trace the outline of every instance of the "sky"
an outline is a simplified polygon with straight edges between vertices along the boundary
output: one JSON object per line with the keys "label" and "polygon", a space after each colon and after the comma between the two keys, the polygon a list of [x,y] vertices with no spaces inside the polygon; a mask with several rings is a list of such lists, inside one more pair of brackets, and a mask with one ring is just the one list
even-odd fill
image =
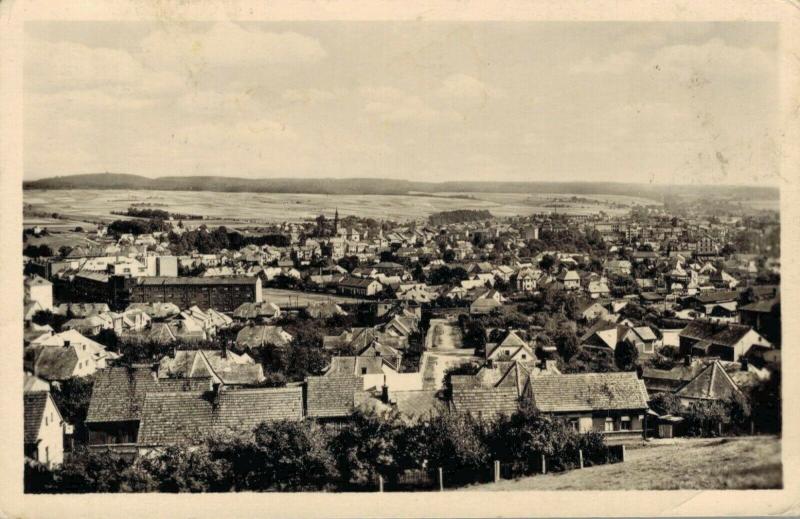
{"label": "sky", "polygon": [[371,177],[431,181],[473,180],[532,181],[606,181],[670,183],[778,184],[778,113],[777,26],[769,23],[453,22],[339,22],[191,23],[121,22],[27,22],[25,28],[24,102],[25,179],[105,171],[149,176],[215,175],[237,177]]}

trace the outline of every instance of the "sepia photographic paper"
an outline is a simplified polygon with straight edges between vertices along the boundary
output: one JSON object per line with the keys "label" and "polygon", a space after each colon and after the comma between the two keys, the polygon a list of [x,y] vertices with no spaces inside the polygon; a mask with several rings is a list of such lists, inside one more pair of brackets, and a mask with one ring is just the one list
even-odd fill
{"label": "sepia photographic paper", "polygon": [[800,10],[791,2],[426,2],[348,1],[48,2],[20,0],[0,3],[0,153],[3,374],[0,515],[10,517],[227,517],[742,516],[798,514],[796,383],[796,251]]}

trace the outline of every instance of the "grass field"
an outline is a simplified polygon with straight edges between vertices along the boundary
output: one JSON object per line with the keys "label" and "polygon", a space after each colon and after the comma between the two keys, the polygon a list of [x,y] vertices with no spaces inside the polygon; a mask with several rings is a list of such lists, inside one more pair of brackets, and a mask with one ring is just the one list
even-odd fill
{"label": "grass field", "polygon": [[524,478],[468,487],[464,490],[664,490],[687,489],[767,489],[782,488],[782,470],[780,440],[774,437],[759,436],[738,438],[654,440],[644,447],[628,449],[625,463],[593,467],[562,473]]}
{"label": "grass field", "polygon": [[338,304],[343,303],[357,303],[365,300],[356,298],[322,293],[304,292],[293,290],[269,288],[264,288],[262,291],[263,300],[269,302],[276,303],[279,307],[292,306],[304,306],[314,302],[324,302],[331,301]]}
{"label": "grass field", "polygon": [[[231,226],[262,222],[297,221],[311,219],[323,212],[330,215],[338,208],[340,216],[352,215],[394,220],[422,219],[435,212],[459,209],[486,209],[496,216],[512,216],[553,211],[547,205],[555,200],[561,200],[569,194],[472,193],[473,198],[458,198],[405,195],[337,195],[261,193],[224,193],[190,191],[86,190],[25,190],[23,194],[24,204],[30,204],[32,211],[54,211],[72,218],[107,221],[120,218],[111,214],[112,211],[123,211],[134,204],[145,204],[151,208],[177,213],[199,215],[214,218],[214,225],[222,224]],[[609,195],[591,195],[591,199],[597,203],[574,202],[558,208],[561,213],[590,214],[603,210],[610,214],[623,214],[634,204],[651,204],[655,202],[641,198]]]}

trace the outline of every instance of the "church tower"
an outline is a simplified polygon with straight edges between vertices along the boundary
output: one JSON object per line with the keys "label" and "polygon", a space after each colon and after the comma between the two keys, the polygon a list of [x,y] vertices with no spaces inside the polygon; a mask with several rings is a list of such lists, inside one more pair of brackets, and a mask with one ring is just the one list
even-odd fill
{"label": "church tower", "polygon": [[338,206],[335,210],[334,220],[333,229],[333,235],[336,236],[338,235]]}

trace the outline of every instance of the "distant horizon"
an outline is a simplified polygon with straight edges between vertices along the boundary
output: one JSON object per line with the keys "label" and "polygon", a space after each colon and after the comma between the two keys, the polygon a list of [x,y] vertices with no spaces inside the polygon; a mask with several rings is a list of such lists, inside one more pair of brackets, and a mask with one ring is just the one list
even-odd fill
{"label": "distant horizon", "polygon": [[676,183],[623,181],[617,180],[555,180],[551,179],[535,180],[501,180],[487,179],[465,180],[414,180],[384,176],[323,176],[315,177],[271,176],[256,176],[248,177],[230,176],[219,174],[165,175],[152,175],[111,171],[74,173],[43,176],[39,178],[23,178],[23,184],[33,182],[64,178],[84,177],[104,175],[115,175],[147,178],[148,180],[205,178],[226,179],[233,181],[291,181],[304,182],[342,180],[363,180],[367,181],[386,180],[416,184],[430,184],[437,185],[457,183],[472,183],[479,184],[483,183],[512,184],[590,184],[631,185],[667,187],[673,186],[678,187],[708,187],[713,186],[731,188],[766,188],[780,190],[780,183],[756,184],[694,183],[690,182]]}

